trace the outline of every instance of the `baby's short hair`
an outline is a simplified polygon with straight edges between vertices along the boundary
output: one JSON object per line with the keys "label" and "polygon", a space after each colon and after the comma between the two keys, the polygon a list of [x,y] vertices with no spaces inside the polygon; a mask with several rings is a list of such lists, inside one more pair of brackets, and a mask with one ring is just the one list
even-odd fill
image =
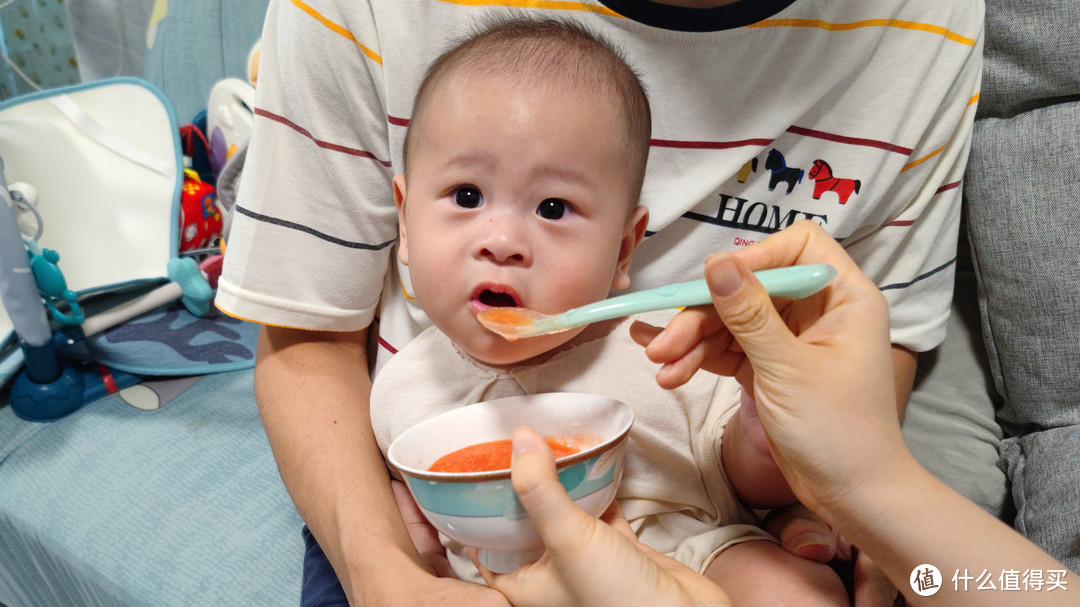
{"label": "baby's short hair", "polygon": [[414,143],[416,126],[423,122],[428,100],[441,84],[459,73],[482,73],[507,77],[526,84],[567,83],[611,97],[623,115],[630,155],[629,173],[633,179],[632,196],[636,205],[644,175],[651,135],[651,116],[648,98],[643,83],[617,48],[581,24],[551,19],[516,18],[499,20],[481,25],[441,55],[430,65],[417,93],[403,151],[406,169],[408,165],[410,143]]}

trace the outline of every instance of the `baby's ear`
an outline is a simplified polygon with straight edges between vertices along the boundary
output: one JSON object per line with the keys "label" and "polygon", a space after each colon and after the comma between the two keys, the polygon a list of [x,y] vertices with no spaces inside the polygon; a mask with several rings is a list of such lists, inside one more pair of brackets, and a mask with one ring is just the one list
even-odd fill
{"label": "baby's ear", "polygon": [[649,212],[645,206],[636,206],[627,221],[620,247],[616,270],[612,280],[612,287],[616,289],[626,289],[630,284],[628,271],[633,254],[642,241],[647,228]]}
{"label": "baby's ear", "polygon": [[408,256],[405,215],[406,216],[406,182],[404,174],[396,174],[393,179],[393,187],[395,204],[398,210],[399,233],[398,252],[399,261],[404,265],[408,266]]}

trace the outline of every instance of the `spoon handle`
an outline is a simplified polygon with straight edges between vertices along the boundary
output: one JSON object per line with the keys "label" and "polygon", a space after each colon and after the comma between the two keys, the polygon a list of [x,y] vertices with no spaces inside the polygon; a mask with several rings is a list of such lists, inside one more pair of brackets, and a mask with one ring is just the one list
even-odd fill
{"label": "spoon handle", "polygon": [[[560,327],[568,329],[594,322],[627,316],[648,311],[709,304],[713,301],[705,279],[672,284],[604,300],[573,309],[545,320],[550,321],[557,319]],[[814,294],[829,284],[836,275],[835,267],[825,264],[815,264],[758,271],[754,273],[772,297],[802,298]]]}

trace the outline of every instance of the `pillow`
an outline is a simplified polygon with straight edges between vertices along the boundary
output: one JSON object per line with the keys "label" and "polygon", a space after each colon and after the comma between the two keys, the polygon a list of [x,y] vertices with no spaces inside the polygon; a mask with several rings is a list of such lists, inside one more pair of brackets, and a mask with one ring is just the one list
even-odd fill
{"label": "pillow", "polygon": [[1080,299],[1080,272],[1076,270],[1080,249],[1080,107],[1080,30],[1074,26],[1080,18],[1080,4],[1038,0],[988,0],[983,88],[965,185],[966,210],[973,263],[978,279],[982,329],[995,385],[1003,400],[997,414],[1007,437],[1001,444],[1002,466],[1012,484],[1016,528],[1075,571],[1080,569],[1080,484],[1075,464],[1080,458]]}
{"label": "pillow", "polygon": [[1075,26],[1080,20],[1080,3],[1054,0],[986,0],[986,19],[983,79],[977,117],[1007,117],[1036,108],[1057,103],[1063,98],[1074,97],[1080,92],[1080,72],[1076,69],[1080,58],[1080,30]]}
{"label": "pillow", "polygon": [[1076,572],[1080,568],[1080,537],[1076,534],[1080,526],[1080,469],[1075,465],[1080,457],[1080,426],[1073,425],[1029,434],[1023,437],[1008,441],[1001,447],[1007,472],[1012,480],[1012,494],[1017,507],[1015,528]]}
{"label": "pillow", "polygon": [[978,275],[984,337],[996,386],[1004,400],[998,415],[1008,434],[1022,434],[1031,430],[1080,424],[1080,295],[1080,177],[1080,100],[1035,109],[1007,119],[989,118],[976,122],[966,184],[968,223],[974,266]]}

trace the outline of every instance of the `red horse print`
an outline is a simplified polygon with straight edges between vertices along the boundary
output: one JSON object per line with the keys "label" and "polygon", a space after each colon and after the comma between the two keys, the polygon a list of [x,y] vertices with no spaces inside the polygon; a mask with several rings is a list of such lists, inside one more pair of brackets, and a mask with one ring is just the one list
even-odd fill
{"label": "red horse print", "polygon": [[765,168],[771,172],[768,190],[772,192],[779,183],[784,182],[787,184],[786,194],[791,194],[796,184],[801,183],[804,173],[803,169],[788,167],[782,154],[775,149],[771,149],[768,154],[766,159]]}
{"label": "red horse print", "polygon": [[815,181],[814,189],[812,197],[816,200],[820,199],[822,194],[832,191],[838,195],[840,204],[846,204],[851,194],[859,194],[861,181],[857,179],[834,177],[831,168],[823,159],[816,159],[813,164],[808,175],[810,179]]}
{"label": "red horse print", "polygon": [[754,157],[743,165],[737,173],[736,175],[738,183],[745,183],[751,173],[757,171],[758,159]]}

